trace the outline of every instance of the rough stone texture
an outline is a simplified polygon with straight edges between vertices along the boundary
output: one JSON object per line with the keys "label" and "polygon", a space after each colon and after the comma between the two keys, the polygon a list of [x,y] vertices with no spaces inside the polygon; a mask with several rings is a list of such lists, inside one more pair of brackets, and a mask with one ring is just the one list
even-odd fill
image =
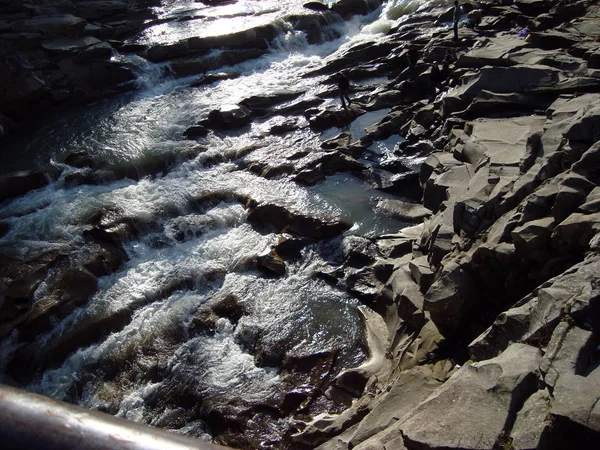
{"label": "rough stone texture", "polygon": [[434,448],[438,447],[472,449],[492,448],[497,441],[518,407],[535,388],[542,358],[540,352],[536,348],[520,344],[514,344],[498,357],[493,359],[463,367],[446,383],[403,419],[401,427],[405,445],[409,448],[419,445]]}

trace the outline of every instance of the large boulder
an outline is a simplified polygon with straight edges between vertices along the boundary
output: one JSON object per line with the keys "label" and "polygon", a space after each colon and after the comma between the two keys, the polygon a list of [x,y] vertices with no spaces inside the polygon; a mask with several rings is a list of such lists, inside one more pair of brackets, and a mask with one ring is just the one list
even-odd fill
{"label": "large boulder", "polygon": [[0,201],[2,201],[23,195],[33,190],[41,188],[49,183],[49,177],[42,172],[33,170],[34,171],[22,171],[0,176]]}
{"label": "large boulder", "polygon": [[365,15],[377,9],[381,4],[380,0],[339,0],[331,5],[330,9],[341,16],[345,19],[348,19],[357,14]]}

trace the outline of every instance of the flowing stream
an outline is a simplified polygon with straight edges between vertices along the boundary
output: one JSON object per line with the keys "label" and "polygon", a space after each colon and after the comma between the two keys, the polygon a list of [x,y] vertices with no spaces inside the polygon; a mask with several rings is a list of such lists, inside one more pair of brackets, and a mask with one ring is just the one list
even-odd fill
{"label": "flowing stream", "polygon": [[[282,383],[279,370],[268,362],[258,365],[250,349],[259,341],[262,347],[293,355],[307,355],[330,350],[339,351],[338,368],[357,366],[365,357],[357,299],[313,276],[324,267],[342,263],[341,238],[308,245],[282,277],[269,277],[247,266],[246,261],[277,243],[278,235],[259,233],[248,222],[245,206],[235,199],[249,197],[259,202],[275,202],[301,214],[345,219],[354,225],[345,235],[373,236],[398,230],[403,224],[373,212],[378,198],[387,197],[349,174],[337,174],[308,189],[283,177],[265,179],[239,165],[286,157],[294,149],[318,148],[331,131],[320,135],[305,127],[279,137],[266,133],[279,117],[256,121],[243,132],[210,135],[199,143],[183,139],[183,132],[216,107],[239,102],[251,96],[302,92],[307,99],[325,90],[324,77],[301,77],[357,43],[377,40],[406,12],[414,11],[422,2],[391,2],[369,15],[330,24],[343,37],[309,46],[305,36],[281,20],[285,13],[302,13],[305,0],[242,0],[223,6],[209,7],[191,0],[164,0],[157,13],[160,19],[172,19],[146,29],[137,42],[148,44],[163,44],[194,36],[219,35],[269,23],[281,23],[281,33],[265,56],[219,70],[241,75],[200,87],[189,87],[194,78],[174,78],[167,64],[152,64],[136,56],[125,56],[137,69],[139,89],[44,121],[31,135],[11,141],[1,155],[3,171],[36,167],[59,167],[61,176],[46,187],[3,205],[0,218],[10,224],[10,231],[0,241],[24,256],[54,248],[76,248],[90,218],[99,212],[120,211],[140,225],[143,233],[125,243],[128,260],[116,273],[100,278],[98,293],[45,334],[34,338],[41,344],[68,332],[83,320],[101,318],[128,307],[136,310],[129,322],[103,340],[70,353],[61,367],[52,367],[34,377],[27,389],[157,426],[165,426],[187,434],[210,438],[211,430],[172,407],[160,407],[161,395],[192,395],[207,403],[266,402]],[[110,168],[138,167],[168,155],[192,154],[167,171],[135,181],[127,178],[98,185],[70,186],[64,179],[77,170],[63,163],[68,154],[81,151]],[[237,322],[219,318],[210,333],[197,331],[194,316],[207,300],[235,295],[246,312]],[[383,118],[384,110],[352,125],[355,134]],[[8,355],[20,346],[15,334],[1,341],[1,354]],[[276,422],[270,438],[276,440],[289,424]],[[237,156],[250,145],[259,148],[245,156]],[[378,153],[386,152],[385,141],[378,144]],[[43,298],[43,284],[36,292],[36,298]],[[197,202],[212,197],[225,201]],[[177,286],[165,294],[164,285]],[[338,104],[337,96],[324,104]]]}

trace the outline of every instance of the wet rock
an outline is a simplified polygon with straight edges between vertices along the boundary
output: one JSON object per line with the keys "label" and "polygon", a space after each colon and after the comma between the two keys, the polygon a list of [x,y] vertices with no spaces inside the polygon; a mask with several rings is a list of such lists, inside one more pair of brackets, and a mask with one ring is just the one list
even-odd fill
{"label": "wet rock", "polygon": [[132,71],[128,65],[120,62],[110,61],[79,62],[73,59],[65,59],[58,62],[58,67],[67,79],[80,91],[88,98],[95,98],[108,96],[106,91],[112,90],[115,93],[132,89],[134,85],[129,85],[126,83],[134,81],[135,77]]}
{"label": "wet rock", "polygon": [[219,81],[238,78],[239,74],[235,73],[222,72],[216,73],[203,75],[198,79],[191,84],[190,87],[198,87],[214,83]]}
{"label": "wet rock", "polygon": [[308,118],[310,126],[313,130],[320,131],[334,127],[340,127],[346,125],[354,120],[359,116],[365,113],[366,111],[355,105],[350,105],[349,109],[336,109],[330,108],[318,111],[314,115],[310,115]]}
{"label": "wet rock", "polygon": [[192,138],[203,137],[207,136],[209,132],[207,128],[201,125],[197,125],[189,128],[185,130],[184,135],[187,138]]}
{"label": "wet rock", "polygon": [[22,29],[26,31],[30,31],[39,32],[48,37],[63,36],[81,36],[86,24],[86,20],[69,14],[60,14],[58,15],[37,17],[23,21],[21,25]]}
{"label": "wet rock", "polygon": [[321,143],[321,148],[328,149],[335,149],[339,148],[348,147],[352,142],[352,134],[348,131],[344,131],[334,137]]}
{"label": "wet rock", "polygon": [[370,0],[366,1],[360,0],[338,0],[331,5],[330,9],[341,16],[345,19],[348,19],[354,15],[357,14],[365,15],[378,8],[381,4],[379,0]]}
{"label": "wet rock", "polygon": [[325,180],[325,177],[320,167],[314,167],[316,168],[302,170],[295,175],[293,179],[297,182],[304,185],[311,186]]}
{"label": "wet rock", "polygon": [[303,7],[313,11],[325,11],[329,10],[329,6],[325,4],[320,1],[310,1],[304,4]]}
{"label": "wet rock", "polygon": [[159,62],[177,58],[184,56],[197,56],[202,55],[214,48],[221,48],[227,50],[254,50],[262,52],[268,48],[268,43],[278,35],[279,31],[274,24],[267,24],[252,28],[219,36],[198,37],[194,37],[182,40],[172,44],[163,44],[154,46],[148,49],[148,58],[154,62]]}
{"label": "wet rock", "polygon": [[369,239],[357,236],[345,236],[343,243],[343,252],[346,264],[355,267],[360,267],[372,264],[376,260],[379,255],[377,248]]}
{"label": "wet rock", "polygon": [[21,196],[29,192],[40,188],[49,184],[49,176],[39,171],[31,170],[33,171],[22,171],[0,176],[0,201],[2,201]]}
{"label": "wet rock", "polygon": [[267,249],[266,251],[258,255],[257,260],[257,268],[273,273],[277,275],[284,275],[286,271],[286,266],[284,260],[278,255],[274,249]]}
{"label": "wet rock", "polygon": [[87,153],[82,151],[78,151],[69,154],[65,159],[64,163],[72,167],[81,168],[96,168],[96,163],[92,157]]}
{"label": "wet rock", "polygon": [[287,119],[273,125],[270,129],[270,133],[275,135],[279,135],[284,134],[290,131],[296,130],[298,128],[298,124],[296,119]]}
{"label": "wet rock", "polygon": [[231,294],[221,299],[211,302],[211,308],[217,316],[221,317],[225,317],[230,319],[236,324],[242,316],[246,313],[246,308],[235,295]]}
{"label": "wet rock", "polygon": [[199,125],[206,128],[220,130],[229,130],[239,128],[249,124],[252,120],[252,116],[250,110],[244,106],[236,105],[225,105],[220,109],[211,111],[206,119],[199,122]]}
{"label": "wet rock", "polygon": [[240,104],[253,111],[262,112],[266,111],[269,108],[282,103],[292,101],[298,98],[303,93],[295,93],[285,93],[262,96],[253,96],[243,100]]}
{"label": "wet rock", "polygon": [[350,225],[342,221],[329,218],[323,218],[311,217],[288,210],[283,206],[272,204],[259,204],[252,208],[249,214],[249,220],[253,222],[265,225],[270,225],[280,231],[285,230],[289,233],[312,238],[320,239],[334,236],[351,227]]}

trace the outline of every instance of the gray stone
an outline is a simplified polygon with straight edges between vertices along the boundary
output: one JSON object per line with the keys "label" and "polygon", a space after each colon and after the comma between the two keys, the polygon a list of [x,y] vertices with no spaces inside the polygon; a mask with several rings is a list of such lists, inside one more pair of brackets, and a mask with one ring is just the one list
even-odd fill
{"label": "gray stone", "polygon": [[433,320],[443,333],[449,332],[455,329],[461,325],[463,317],[466,313],[474,300],[476,289],[473,277],[468,271],[459,266],[455,266],[446,270],[431,286],[425,295],[424,309],[430,312]]}
{"label": "gray stone", "polygon": [[360,423],[350,441],[351,446],[355,447],[399,420],[413,408],[428,397],[441,383],[432,378],[431,368],[425,367],[414,367],[416,368],[402,372],[394,382],[388,394],[383,394],[371,411]]}
{"label": "gray stone", "polygon": [[376,206],[376,209],[386,215],[395,219],[405,222],[420,222],[431,215],[431,211],[420,204],[416,203],[409,203],[401,200],[385,198],[379,200]]}
{"label": "gray stone", "polygon": [[513,344],[498,357],[488,360],[464,366],[441,387],[436,390],[431,396],[408,414],[400,424],[405,444],[408,448],[433,448],[486,449],[493,448],[502,433],[504,426],[517,412],[515,407],[536,390],[542,359],[539,349],[521,344]]}
{"label": "gray stone", "polygon": [[515,450],[537,450],[543,448],[542,437],[544,433],[550,426],[550,418],[549,414],[550,408],[550,395],[547,389],[535,392],[532,396],[528,398],[518,414],[510,435],[512,439],[512,445]]}
{"label": "gray stone", "polygon": [[528,258],[542,262],[548,257],[548,243],[555,224],[553,216],[529,222],[521,226],[516,228],[510,233],[517,250]]}
{"label": "gray stone", "polygon": [[409,265],[410,271],[417,284],[419,285],[421,292],[427,292],[433,281],[434,277],[434,273],[430,267],[428,260],[426,256],[421,256],[410,261]]}

